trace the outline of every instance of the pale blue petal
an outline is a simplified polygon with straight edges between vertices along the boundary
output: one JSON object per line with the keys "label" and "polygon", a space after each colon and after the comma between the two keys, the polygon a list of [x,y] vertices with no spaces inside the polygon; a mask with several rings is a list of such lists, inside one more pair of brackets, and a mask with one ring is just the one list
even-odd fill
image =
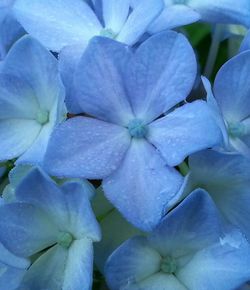
{"label": "pale blue petal", "polygon": [[239,155],[224,154],[213,151],[204,151],[193,155],[189,158],[190,174],[190,180],[192,180],[193,187],[201,187],[207,190],[219,209],[230,222],[236,225],[250,238],[250,227],[249,223],[250,215],[249,191],[250,185],[250,167],[249,160]]}
{"label": "pale blue petal", "polygon": [[129,13],[130,4],[130,0],[103,0],[103,16],[106,30],[107,29],[111,29],[115,34],[119,33],[127,18]]}
{"label": "pale blue petal", "polygon": [[28,203],[38,208],[47,213],[47,215],[53,222],[61,232],[70,232],[77,238],[87,237],[94,240],[100,240],[100,231],[99,226],[96,221],[90,205],[88,196],[85,192],[85,188],[78,183],[65,183],[61,188],[57,186],[55,182],[44,173],[37,169],[34,169],[29,175],[25,177],[16,190],[16,198],[21,201]]}
{"label": "pale blue petal", "polygon": [[156,33],[164,30],[171,29],[185,25],[196,22],[196,21],[200,20],[201,17],[199,13],[187,6],[183,5],[173,5],[171,6],[167,6],[160,15],[150,26],[148,30],[151,34]]}
{"label": "pale blue petal", "polygon": [[92,288],[92,284],[93,262],[93,248],[91,240],[87,239],[82,240],[77,240],[73,242],[69,249],[67,261],[65,269],[63,285],[60,289],[65,290],[88,290]]}
{"label": "pale blue petal", "polygon": [[77,101],[76,94],[77,93],[74,86],[74,77],[76,70],[78,64],[86,48],[87,44],[76,44],[76,45],[64,47],[60,52],[59,57],[59,69],[62,79],[64,85],[66,90],[66,96],[65,101],[67,108],[70,113],[74,113],[77,114],[82,112],[83,111],[80,107]]}
{"label": "pale blue petal", "polygon": [[75,79],[75,87],[77,92],[78,102],[83,112],[101,119],[123,125],[127,125],[130,120],[134,118],[129,102],[126,97],[126,91],[123,83],[124,81],[124,77],[123,70],[130,56],[130,51],[128,47],[122,44],[107,38],[97,37],[91,41],[82,58],[76,72]]}
{"label": "pale blue petal", "polygon": [[250,72],[250,51],[246,51],[236,56],[231,59],[225,64],[221,68],[216,77],[214,87],[214,91],[215,97],[223,113],[224,117],[227,121],[234,122],[238,122],[247,117],[250,116],[250,80],[249,76]]}
{"label": "pale blue petal", "polygon": [[249,161],[250,157],[250,148],[248,144],[247,144],[239,138],[231,138],[230,141],[230,143],[235,150],[239,153],[246,157]]}
{"label": "pale blue petal", "polygon": [[193,253],[215,242],[217,242],[224,229],[221,221],[219,212],[215,206],[212,200],[206,192],[200,189],[195,191],[189,196],[177,207],[170,212],[160,223],[149,238],[151,244],[162,256],[166,256],[170,255],[177,258]]}
{"label": "pale blue petal", "polygon": [[243,24],[241,25],[250,26],[250,2],[247,0],[241,0],[236,2],[233,0],[219,0],[215,1],[211,0],[192,0],[187,4],[194,9],[200,14],[203,21],[214,23],[216,23]]}
{"label": "pale blue petal", "polygon": [[44,212],[38,209],[31,205],[22,203],[10,203],[0,207],[1,220],[0,221],[0,237],[1,241],[5,247],[13,253],[19,256],[27,257],[32,255],[52,245],[57,241],[57,237],[59,233],[56,227],[46,215]]}
{"label": "pale blue petal", "polygon": [[154,19],[159,15],[163,8],[163,4],[162,0],[147,0],[134,7],[126,22],[121,31],[116,39],[120,41],[129,45],[132,45],[136,43],[140,38],[147,30],[147,29]]}
{"label": "pale blue petal", "polygon": [[164,158],[170,166],[175,166],[179,164],[190,154],[207,148],[213,147],[223,142],[223,137],[220,129],[217,125],[206,102],[202,101],[196,101],[192,103],[188,103],[168,114],[163,118],[158,119],[149,125],[149,129],[148,140],[158,149],[159,149]]}
{"label": "pale blue petal", "polygon": [[27,268],[29,267],[30,263],[27,259],[21,258],[14,255],[10,252],[0,243],[0,290],[6,290],[6,285],[8,285],[8,290],[15,290],[19,285],[24,275]]}
{"label": "pale blue petal", "polygon": [[23,281],[18,289],[33,290],[61,290],[62,288],[64,277],[65,265],[67,261],[68,250],[60,246],[55,245],[42,255],[33,263],[24,277]]}
{"label": "pale blue petal", "polygon": [[166,208],[174,197],[181,185],[182,178],[175,169],[169,168],[153,146],[152,146],[145,140],[134,139],[120,167],[111,175],[103,180],[103,188],[106,196],[123,215],[134,225],[142,230],[149,231],[158,223],[165,213]]}
{"label": "pale blue petal", "polygon": [[108,175],[118,167],[124,156],[130,143],[130,136],[125,128],[101,121],[84,117],[77,117],[68,120],[56,128],[52,136],[45,159],[45,166],[49,171],[53,175],[61,177],[83,177],[91,179],[100,179]]}
{"label": "pale blue petal", "polygon": [[102,191],[99,189],[93,201],[93,208],[101,227],[102,233],[102,240],[98,243],[96,243],[94,248],[95,256],[95,263],[99,271],[103,272],[105,263],[109,255],[119,246],[125,241],[133,236],[142,233],[134,227],[124,219],[121,215],[105,198]]}
{"label": "pale blue petal", "polygon": [[234,290],[249,280],[250,274],[249,264],[250,262],[250,248],[249,244],[239,231],[234,231],[229,233],[225,236],[220,238],[220,242],[206,249],[202,250],[195,255],[191,261],[176,273],[176,276],[186,285],[188,289],[196,290],[207,289]]}
{"label": "pale blue petal", "polygon": [[2,161],[11,159],[16,158],[23,154],[33,143],[38,135],[40,131],[41,127],[35,120],[21,119],[7,119],[0,121],[0,148],[1,146],[0,155],[0,160]]}
{"label": "pale blue petal", "polygon": [[28,36],[25,36],[17,41],[8,54],[4,62],[2,73],[7,73],[16,76],[27,83],[34,90],[35,96],[40,106],[40,109],[50,111],[55,101],[64,98],[64,90],[59,76],[57,59],[37,41]]}
{"label": "pale blue petal", "polygon": [[161,115],[186,98],[192,88],[196,77],[196,62],[194,53],[192,48],[185,37],[181,34],[169,31],[158,34],[150,38],[140,46],[131,60],[126,75],[126,82],[131,104],[136,117],[146,121],[150,121]]}
{"label": "pale blue petal", "polygon": [[122,289],[138,289],[133,287],[137,282],[145,279],[160,271],[160,265],[161,257],[158,252],[153,249],[149,244],[146,238],[142,237],[136,237],[127,241],[120,246],[109,258],[106,264],[105,269],[105,275],[108,285],[111,290]]}
{"label": "pale blue petal", "polygon": [[28,0],[16,0],[14,7],[14,11],[17,18],[26,31],[43,43],[43,45],[51,50],[59,52],[64,46],[71,45],[81,42],[85,43],[95,35],[98,35],[102,28],[102,27],[94,13],[88,5],[84,1],[78,0],[74,0],[73,6],[71,0],[61,0],[57,1],[51,0],[32,0],[32,3]]}

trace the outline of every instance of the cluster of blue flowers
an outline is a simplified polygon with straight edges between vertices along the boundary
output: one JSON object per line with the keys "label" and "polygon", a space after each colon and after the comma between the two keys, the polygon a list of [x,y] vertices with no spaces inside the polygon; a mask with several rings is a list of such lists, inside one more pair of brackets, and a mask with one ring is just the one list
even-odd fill
{"label": "cluster of blue flowers", "polygon": [[[0,0],[0,235],[0,290],[81,290],[100,289],[123,290],[250,290],[250,31],[250,0]],[[205,22],[212,26],[212,45],[203,77],[196,47],[192,46],[184,26],[196,22],[196,34]],[[241,42],[217,73],[215,79],[211,77],[219,43],[226,38],[233,39],[237,31],[244,31],[245,37],[237,35]]]}

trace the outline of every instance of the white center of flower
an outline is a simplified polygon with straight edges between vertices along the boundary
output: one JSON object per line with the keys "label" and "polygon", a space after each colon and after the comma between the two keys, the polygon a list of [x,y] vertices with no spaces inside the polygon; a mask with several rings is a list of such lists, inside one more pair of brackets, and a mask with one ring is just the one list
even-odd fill
{"label": "white center of flower", "polygon": [[168,257],[164,257],[161,262],[161,271],[167,274],[171,274],[175,273],[177,269],[177,265],[176,261],[173,257],[167,256]]}
{"label": "white center of flower", "polygon": [[64,248],[67,248],[65,249],[69,248],[74,239],[72,235],[70,233],[66,232],[62,232],[62,234],[61,232],[57,240],[57,243]]}
{"label": "white center of flower", "polygon": [[49,122],[49,112],[45,110],[38,110],[36,117],[36,121],[42,125],[43,125]]}
{"label": "white center of flower", "polygon": [[130,121],[127,127],[130,135],[135,138],[143,138],[147,135],[148,129],[147,125],[145,125],[143,121],[139,119],[135,119]]}
{"label": "white center of flower", "polygon": [[100,36],[106,37],[108,38],[115,39],[117,35],[116,34],[113,30],[108,28],[105,28],[100,31]]}

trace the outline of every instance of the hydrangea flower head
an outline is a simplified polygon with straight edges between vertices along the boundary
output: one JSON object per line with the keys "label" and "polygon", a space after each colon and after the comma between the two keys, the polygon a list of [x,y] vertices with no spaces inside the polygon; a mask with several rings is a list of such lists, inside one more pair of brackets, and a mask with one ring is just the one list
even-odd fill
{"label": "hydrangea flower head", "polygon": [[207,290],[212,289],[229,290],[233,290],[240,286],[249,279],[250,272],[249,271],[250,247],[247,241],[241,233],[235,229],[228,229],[223,223],[212,201],[205,191],[197,190],[182,203],[164,218],[152,233],[147,237],[138,236],[131,239],[122,244],[109,258],[106,264],[105,272],[108,285],[110,290],[150,290],[154,289],[169,290]]}
{"label": "hydrangea flower head", "polygon": [[18,289],[40,290],[47,289],[59,290],[63,289],[67,290],[90,289],[92,281],[91,276],[93,260],[93,255],[92,242],[100,240],[100,230],[89,203],[89,197],[84,187],[78,183],[67,182],[59,187],[47,176],[42,172],[35,168],[18,186],[16,190],[16,201],[8,204],[2,205],[0,209],[2,217],[0,224],[0,240],[9,251],[18,256],[26,258],[30,258],[33,262],[25,274]]}
{"label": "hydrangea flower head", "polygon": [[50,135],[56,125],[64,119],[66,115],[64,100],[64,89],[59,76],[57,61],[54,56],[35,40],[28,36],[25,36],[12,47],[4,61],[0,76],[0,144],[1,148],[0,157],[1,161],[18,158],[17,163],[33,163],[38,164],[42,162]]}
{"label": "hydrangea flower head", "polygon": [[[175,106],[186,99],[193,85],[196,75],[196,63],[194,53],[186,38],[176,32],[166,32],[152,37],[141,45],[136,52],[132,52],[127,46],[107,38],[95,38],[88,47],[82,58],[75,76],[75,82],[79,106],[82,111],[95,118],[83,117],[72,118],[60,125],[53,136],[46,155],[45,165],[53,175],[63,177],[83,177],[93,179],[104,179],[103,187],[107,197],[132,223],[147,230],[151,229],[161,218],[168,203],[172,200],[182,181],[180,174],[172,167],[178,165],[189,154],[208,147],[212,147],[221,141],[221,133],[213,119],[206,102],[198,101],[176,108]],[[161,116],[167,111],[166,117]]]}

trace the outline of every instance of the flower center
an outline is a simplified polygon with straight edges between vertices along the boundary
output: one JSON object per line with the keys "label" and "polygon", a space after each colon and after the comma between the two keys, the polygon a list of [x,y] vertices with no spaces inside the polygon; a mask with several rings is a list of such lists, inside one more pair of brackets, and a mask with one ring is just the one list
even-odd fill
{"label": "flower center", "polygon": [[233,138],[240,138],[250,133],[246,126],[242,123],[241,122],[238,122],[234,123],[228,123],[228,131],[229,135]]}
{"label": "flower center", "polygon": [[117,35],[116,34],[113,30],[108,28],[105,28],[100,31],[100,36],[106,37],[108,38],[115,39]]}
{"label": "flower center", "polygon": [[175,273],[177,269],[177,265],[176,261],[173,257],[167,256],[168,257],[164,257],[161,262],[161,271],[167,274],[171,274]]}
{"label": "flower center", "polygon": [[64,248],[67,248],[65,249],[69,248],[74,239],[72,235],[70,233],[66,232],[62,232],[62,234],[61,232],[58,238],[57,243]]}
{"label": "flower center", "polygon": [[48,124],[49,118],[49,112],[45,110],[39,110],[37,113],[36,117],[36,121],[42,125],[46,124],[47,122]]}
{"label": "flower center", "polygon": [[130,135],[135,138],[142,138],[146,136],[148,131],[148,129],[147,125],[144,124],[142,120],[138,119],[135,119],[130,121],[127,127]]}

